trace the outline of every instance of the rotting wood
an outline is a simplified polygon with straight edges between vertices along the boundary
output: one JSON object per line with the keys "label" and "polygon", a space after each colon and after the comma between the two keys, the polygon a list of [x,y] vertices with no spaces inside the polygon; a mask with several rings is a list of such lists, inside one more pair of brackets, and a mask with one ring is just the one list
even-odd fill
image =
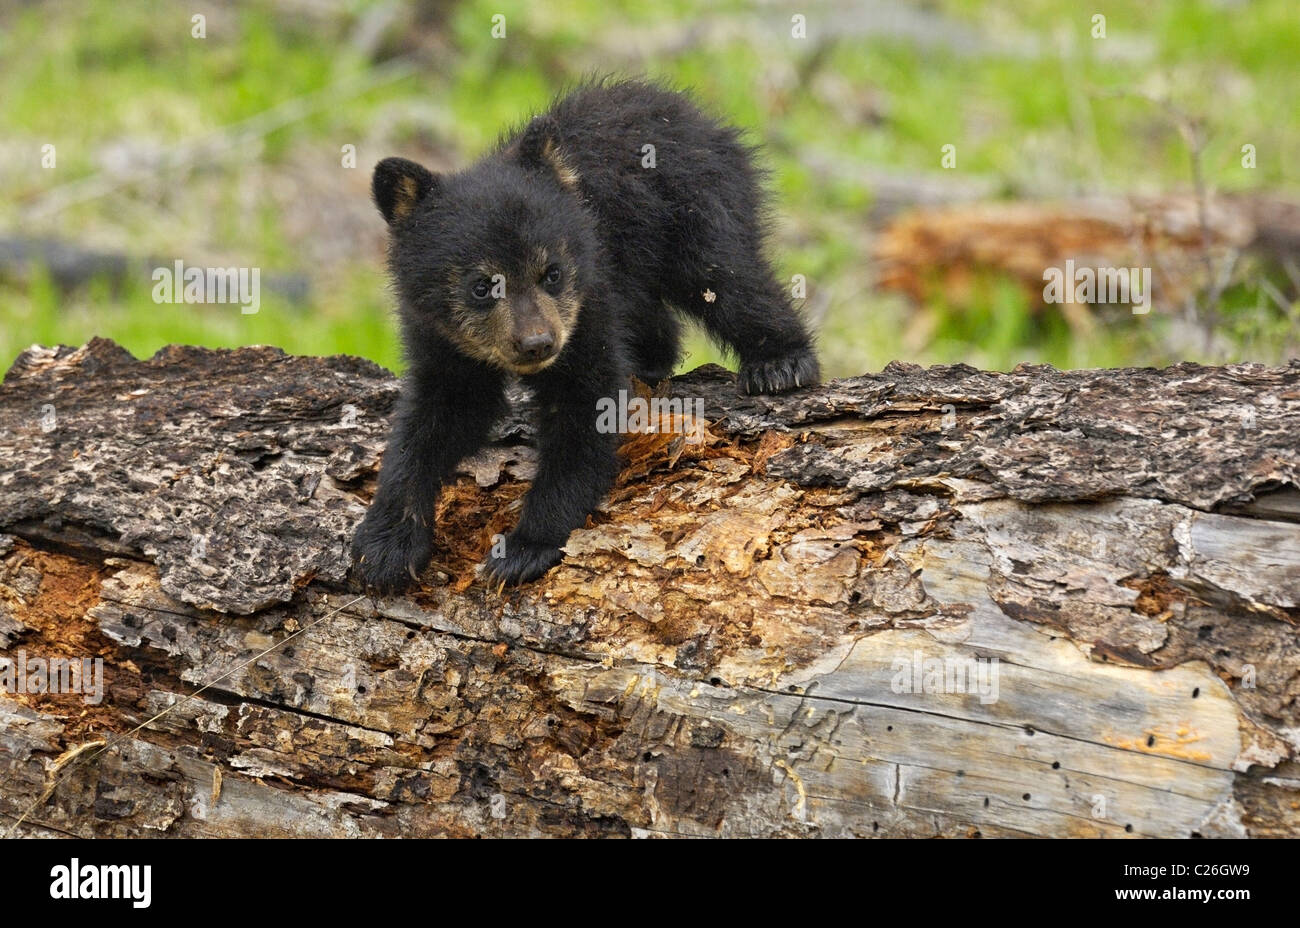
{"label": "rotting wood", "polygon": [[[18,834],[217,836],[246,835],[1299,835],[1300,555],[1300,365],[1066,372],[1029,365],[1007,374],[902,365],[782,397],[736,397],[732,374],[709,367],[673,381],[673,396],[704,400],[707,442],[641,435],[628,444],[627,467],[607,509],[571,538],[565,562],[540,582],[499,596],[476,579],[475,566],[510,521],[531,466],[527,404],[500,428],[500,442],[467,465],[441,505],[435,563],[413,596],[362,601],[308,627],[349,601],[347,542],[372,486],[397,382],[361,359],[289,357],[273,349],[168,348],[145,361],[99,339],[83,347],[25,351],[0,387],[0,627],[0,655],[104,658],[105,697],[0,694],[0,822],[6,830],[35,803]],[[899,668],[946,658],[996,672],[996,693],[905,691]],[[176,702],[176,708],[99,756],[56,766],[67,750],[129,730]],[[181,696],[299,631],[299,636],[190,701]]]}
{"label": "rotting wood", "polygon": [[[1134,197],[1100,197],[1052,202],[1024,201],[991,201],[920,207],[893,218],[876,239],[877,282],[882,288],[901,291],[920,303],[937,293],[953,306],[970,307],[988,295],[979,282],[992,273],[1014,280],[1034,308],[1043,306],[1046,268],[1065,268],[1067,259],[1077,268],[1150,268],[1153,304],[1164,309],[1181,308],[1200,288],[1208,288],[1207,258],[1216,278],[1235,255],[1250,253],[1272,262],[1291,264],[1292,273],[1300,260],[1300,203],[1268,196],[1240,194],[1213,197],[1202,210],[1194,196]],[[1060,305],[1072,324],[1083,328],[1099,307],[1072,303]],[[1126,304],[1118,311],[1130,313]]]}

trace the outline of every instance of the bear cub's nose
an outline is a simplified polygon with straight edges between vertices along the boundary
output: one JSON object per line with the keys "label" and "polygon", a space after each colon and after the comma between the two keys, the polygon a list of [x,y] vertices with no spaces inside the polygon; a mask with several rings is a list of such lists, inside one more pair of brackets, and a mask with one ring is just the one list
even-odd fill
{"label": "bear cub's nose", "polygon": [[540,361],[550,357],[554,350],[555,342],[553,334],[549,333],[537,333],[515,339],[515,348],[520,358],[532,361]]}

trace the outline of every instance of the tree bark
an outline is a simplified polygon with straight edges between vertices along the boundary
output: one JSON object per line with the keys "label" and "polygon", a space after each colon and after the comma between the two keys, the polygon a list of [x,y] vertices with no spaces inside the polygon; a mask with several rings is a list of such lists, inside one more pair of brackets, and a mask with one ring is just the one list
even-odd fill
{"label": "tree bark", "polygon": [[0,691],[0,827],[23,835],[150,836],[325,835],[1085,836],[1300,835],[1300,644],[1300,364],[1063,372],[1029,365],[1008,373],[903,365],[779,397],[737,397],[732,374],[710,366],[672,381],[671,396],[704,404],[694,435],[636,434],[623,443],[624,471],[607,507],[571,537],[564,562],[540,581],[511,592],[486,588],[475,567],[512,523],[532,465],[532,415],[523,401],[440,502],[435,563],[411,596],[369,599],[349,585],[348,541],[372,489],[398,384],[385,370],[360,359],[291,357],[273,349],[166,348],[147,361],[101,339],[80,348],[32,348],[18,358],[0,391],[0,657],[104,659],[104,698]]}

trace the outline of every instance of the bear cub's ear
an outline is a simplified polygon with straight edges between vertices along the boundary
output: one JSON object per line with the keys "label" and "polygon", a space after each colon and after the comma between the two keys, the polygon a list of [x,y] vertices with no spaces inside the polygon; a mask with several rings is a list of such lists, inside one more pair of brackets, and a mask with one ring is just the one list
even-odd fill
{"label": "bear cub's ear", "polygon": [[565,158],[558,145],[558,126],[550,115],[534,117],[525,129],[518,142],[519,159],[524,165],[553,175],[566,189],[577,190],[579,178],[576,171]]}
{"label": "bear cub's ear", "polygon": [[390,157],[380,162],[375,168],[372,180],[372,194],[375,204],[390,226],[407,218],[419,202],[436,190],[440,182],[438,176],[416,163],[402,158]]}

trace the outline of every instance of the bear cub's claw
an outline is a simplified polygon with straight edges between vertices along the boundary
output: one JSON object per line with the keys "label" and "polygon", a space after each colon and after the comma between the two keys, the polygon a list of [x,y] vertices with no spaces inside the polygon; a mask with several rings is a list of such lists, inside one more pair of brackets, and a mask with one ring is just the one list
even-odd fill
{"label": "bear cub's claw", "polygon": [[525,583],[541,576],[563,559],[563,552],[556,546],[522,539],[511,533],[504,541],[505,554],[500,557],[489,556],[483,567],[485,578],[491,586],[504,585],[513,586]]}
{"label": "bear cub's claw", "polygon": [[386,523],[372,509],[358,530],[354,539],[352,549],[355,570],[366,588],[381,594],[402,593],[418,583],[420,572],[427,566],[432,555],[432,541],[430,529],[407,517]]}
{"label": "bear cub's claw", "polygon": [[769,360],[742,363],[738,376],[739,386],[744,394],[758,394],[784,393],[791,390],[816,384],[820,381],[820,368],[816,357],[809,348],[796,353]]}

